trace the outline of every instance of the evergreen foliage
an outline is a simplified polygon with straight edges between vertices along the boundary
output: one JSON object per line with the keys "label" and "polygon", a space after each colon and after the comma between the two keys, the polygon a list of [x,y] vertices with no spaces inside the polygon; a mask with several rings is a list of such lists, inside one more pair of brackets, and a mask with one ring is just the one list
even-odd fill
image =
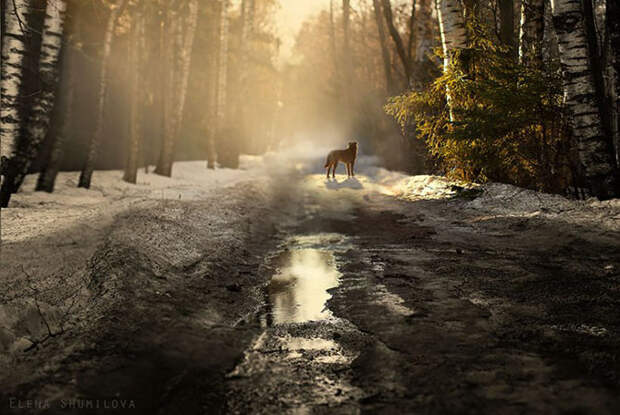
{"label": "evergreen foliage", "polygon": [[[546,68],[541,70],[519,64],[508,52],[491,39],[479,25],[474,24],[470,27],[471,39],[470,47],[458,52],[451,67],[423,89],[390,98],[384,110],[398,121],[403,129],[414,123],[417,128],[417,138],[424,141],[436,168],[454,178],[482,182],[491,180],[506,182],[547,191],[561,191],[569,185],[571,160],[569,140],[562,111],[562,84],[559,68]],[[450,122],[445,91],[449,91],[455,121]]]}

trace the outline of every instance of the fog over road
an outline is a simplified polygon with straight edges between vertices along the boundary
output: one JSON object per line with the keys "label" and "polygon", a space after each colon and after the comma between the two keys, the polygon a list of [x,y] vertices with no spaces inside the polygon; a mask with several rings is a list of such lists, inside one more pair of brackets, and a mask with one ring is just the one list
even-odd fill
{"label": "fog over road", "polygon": [[[14,375],[2,377],[2,397],[50,402],[44,413],[81,413],[88,402],[129,402],[133,413],[434,413],[438,414],[585,413],[610,414],[620,413],[618,351],[620,347],[618,228],[598,219],[591,206],[573,205],[569,216],[545,194],[533,210],[504,212],[497,188],[449,197],[428,180],[429,192],[408,198],[379,176],[386,173],[362,163],[358,177],[346,180],[342,175],[330,182],[315,168],[321,161],[301,160],[280,171],[267,168],[195,201],[169,200],[149,202],[119,213],[102,231],[101,241],[89,258],[84,277],[87,281],[74,315],[64,332],[10,359]],[[510,194],[524,201],[532,196],[528,192]],[[110,413],[110,408],[94,408],[92,413]],[[6,247],[17,252],[20,241]],[[38,412],[16,408],[15,413]],[[617,207],[604,205],[597,212]]]}

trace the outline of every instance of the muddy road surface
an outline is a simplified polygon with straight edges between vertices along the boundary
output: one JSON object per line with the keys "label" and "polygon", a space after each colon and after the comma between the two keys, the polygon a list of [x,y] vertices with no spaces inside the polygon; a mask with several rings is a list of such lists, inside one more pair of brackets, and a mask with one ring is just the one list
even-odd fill
{"label": "muddy road surface", "polygon": [[[369,186],[363,178],[329,181],[315,175],[298,175],[283,186],[281,181],[260,192],[251,184],[238,185],[208,202],[176,203],[132,212],[116,219],[103,246],[91,258],[89,296],[84,300],[83,317],[64,334],[28,351],[15,362],[20,374],[4,382],[3,398],[17,404],[38,403],[44,408],[11,408],[16,413],[121,413],[346,414],[369,413],[394,414],[620,414],[620,271],[619,233],[538,215],[493,215],[463,197],[404,201]],[[242,194],[223,209],[242,213],[229,220],[211,211],[234,192]],[[159,233],[168,235],[165,245],[155,235]]]}

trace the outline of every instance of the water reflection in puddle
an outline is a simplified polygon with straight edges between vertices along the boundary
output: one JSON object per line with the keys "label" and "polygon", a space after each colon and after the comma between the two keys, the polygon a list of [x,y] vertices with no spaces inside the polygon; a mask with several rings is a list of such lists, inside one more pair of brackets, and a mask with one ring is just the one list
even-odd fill
{"label": "water reflection in puddle", "polygon": [[279,272],[273,276],[268,289],[273,324],[292,323],[321,320],[328,318],[331,314],[324,304],[332,296],[326,291],[338,285],[340,274],[337,269],[333,252],[316,249],[297,249],[282,253],[277,259],[279,267]]}

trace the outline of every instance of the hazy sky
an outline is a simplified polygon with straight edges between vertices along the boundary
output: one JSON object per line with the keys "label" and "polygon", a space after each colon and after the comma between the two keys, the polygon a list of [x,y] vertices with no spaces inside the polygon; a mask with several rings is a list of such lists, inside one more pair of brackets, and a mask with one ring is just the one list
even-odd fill
{"label": "hazy sky", "polygon": [[278,29],[282,41],[281,52],[281,59],[285,60],[289,58],[294,44],[295,37],[302,23],[305,19],[321,10],[329,7],[329,0],[280,0],[281,7],[278,13],[277,20]]}

